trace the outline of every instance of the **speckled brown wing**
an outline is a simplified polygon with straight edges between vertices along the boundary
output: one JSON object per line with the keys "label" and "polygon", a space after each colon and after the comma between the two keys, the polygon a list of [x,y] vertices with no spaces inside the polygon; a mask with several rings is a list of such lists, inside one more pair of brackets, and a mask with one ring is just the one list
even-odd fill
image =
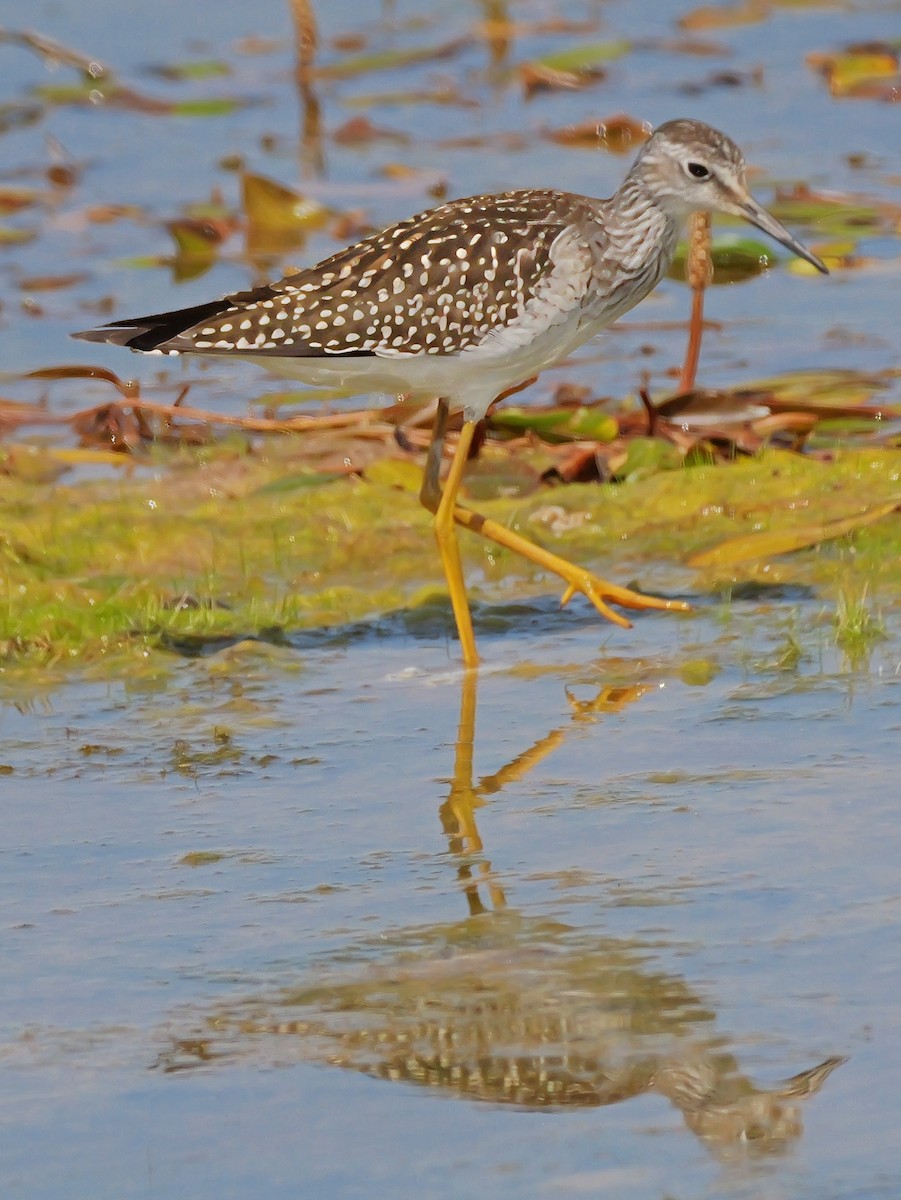
{"label": "speckled brown wing", "polygon": [[516,319],[554,269],[550,247],[588,204],[583,198],[551,190],[530,190],[458,200],[410,218],[336,253],[319,264],[267,286],[193,308],[122,321],[88,334],[91,340],[115,341],[139,350],[167,353],[249,353],[258,356],[301,357],[451,355],[480,344],[488,335]]}

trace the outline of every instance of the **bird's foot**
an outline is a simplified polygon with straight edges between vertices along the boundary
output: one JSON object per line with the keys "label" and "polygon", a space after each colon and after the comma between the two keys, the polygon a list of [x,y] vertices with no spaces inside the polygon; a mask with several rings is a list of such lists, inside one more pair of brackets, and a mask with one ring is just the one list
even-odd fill
{"label": "bird's foot", "polygon": [[632,624],[625,616],[611,608],[611,604],[633,610],[647,610],[688,611],[690,607],[685,601],[665,599],[647,595],[612,583],[594,575],[589,571],[568,563],[570,570],[560,573],[568,585],[561,599],[561,606],[566,606],[576,593],[584,594],[604,618],[624,628],[629,628]]}

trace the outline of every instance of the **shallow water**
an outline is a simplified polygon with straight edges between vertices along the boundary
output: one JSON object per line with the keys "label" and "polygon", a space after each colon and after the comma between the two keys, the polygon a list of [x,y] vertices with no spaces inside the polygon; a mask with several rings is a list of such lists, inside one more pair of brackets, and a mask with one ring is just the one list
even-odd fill
{"label": "shallow water", "polygon": [[[898,935],[896,760],[901,664],[885,642],[854,670],[811,625],[817,603],[791,606],[809,653],[794,672],[774,669],[766,609],[742,604],[685,619],[646,618],[608,637],[585,612],[555,619],[547,606],[525,607],[515,628],[481,637],[487,662],[472,693],[440,639],[372,638],[310,650],[242,648],[186,662],[136,690],[116,681],[75,682],[3,709],[7,985],[0,1000],[4,1067],[4,1193],[34,1195],[461,1195],[473,1184],[499,1195],[891,1196],[897,1193]],[[818,1094],[780,1094],[782,1081],[825,1064]]]}
{"label": "shallow water", "polygon": [[[630,632],[609,629],[576,603],[560,614],[554,598],[479,606],[476,625],[485,662],[476,682],[459,670],[447,607],[289,638],[283,647],[249,642],[190,660],[159,654],[126,674],[114,667],[0,673],[3,931],[0,953],[0,1193],[33,1198],[384,1196],[842,1198],[897,1198],[901,979],[897,744],[901,711],[898,611],[884,612],[885,636],[850,659],[836,644],[827,599],[789,587],[699,607],[689,617],[641,617]],[[377,173],[392,158],[447,175],[451,195],[541,182],[609,195],[623,174],[624,160],[544,143],[539,131],[625,109],[654,122],[685,112],[727,129],[766,170],[761,197],[781,178],[897,201],[896,110],[873,102],[832,102],[803,54],[898,33],[898,4],[777,8],[767,20],[708,35],[724,49],[712,58],[647,47],[614,64],[598,89],[523,101],[518,85],[495,75],[481,41],[449,60],[321,86],[327,130],[347,119],[354,95],[456,82],[478,108],[372,103],[370,119],[412,135],[405,148],[328,146],[328,171],[314,192],[385,222],[429,203],[422,180],[391,185]],[[123,259],[171,246],[161,224],[216,186],[236,190],[221,158],[239,152],[252,168],[297,185],[298,112],[285,7],[230,3],[171,5],[47,2],[29,8],[28,24],[114,64],[136,86],[163,93],[148,63],[221,56],[236,72],[221,86],[261,102],[207,122],[66,107],[2,137],[10,175],[44,165],[48,134],[85,166],[78,186],[26,247],[3,251],[4,291],[63,264],[88,278],[45,301],[41,319],[16,302],[3,303],[4,370],[81,360],[136,374],[142,365],[114,350],[66,342],[67,333],[97,319],[85,306],[106,294],[120,313],[189,304],[249,282],[253,270],[240,253],[225,254],[203,278],[176,285],[167,269],[130,269]],[[815,364],[868,371],[897,366],[897,235],[861,239],[871,266],[815,281],[780,271],[711,294],[701,377],[710,386]],[[667,283],[625,329],[537,385],[544,398],[565,377],[622,395],[646,365],[660,387],[682,355],[685,290]],[[435,44],[471,29],[475,10],[410,2],[366,14],[379,45]],[[169,399],[188,376],[204,400],[235,412],[273,385],[239,364],[144,372],[148,394]],[[672,38],[686,2],[586,4],[566,17],[602,20],[592,38]],[[0,45],[7,97],[21,100],[45,68],[20,52]],[[724,65],[741,72],[764,63],[764,85],[692,88]],[[82,215],[98,203],[138,203],[143,219],[94,227]],[[319,13],[326,38],[360,26],[358,5],[340,0]],[[239,55],[234,41],[248,33],[279,39],[263,56]],[[514,45],[514,61],[561,45],[533,32]],[[443,144],[471,132],[526,135],[517,143]],[[88,403],[85,391],[52,395],[62,411]],[[517,5],[520,20],[547,18],[547,4]],[[0,25],[18,25],[20,8],[0,0]],[[307,260],[334,247],[318,235],[302,253]]]}

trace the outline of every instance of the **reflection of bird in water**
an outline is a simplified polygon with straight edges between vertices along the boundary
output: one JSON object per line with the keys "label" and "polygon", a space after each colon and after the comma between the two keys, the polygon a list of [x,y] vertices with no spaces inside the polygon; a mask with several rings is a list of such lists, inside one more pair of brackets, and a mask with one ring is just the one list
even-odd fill
{"label": "reflection of bird in water", "polygon": [[[440,814],[471,914],[486,913],[479,889],[484,884],[495,914],[405,936],[408,947],[391,966],[367,965],[354,974],[319,971],[315,983],[208,1011],[193,1034],[178,1038],[159,1061],[163,1070],[176,1071],[235,1057],[328,1063],[384,1080],[430,1088],[459,1098],[532,1110],[602,1107],[647,1093],[663,1096],[679,1109],[689,1129],[725,1156],[746,1143],[765,1153],[781,1148],[802,1134],[799,1101],[816,1093],[842,1059],[833,1057],[770,1089],[757,1088],[743,1072],[725,1038],[713,1029],[715,1013],[681,977],[659,968],[659,951],[632,940],[592,937],[551,921],[526,921],[507,909],[505,894],[485,858],[475,813],[484,800],[520,778],[562,744],[568,727],[554,728],[493,773],[475,781],[473,770],[477,675],[464,672],[453,775]],[[580,701],[569,695],[572,722],[579,726],[625,709],[650,689],[648,683],[596,687],[593,695]]]}
{"label": "reflection of bird in water", "polygon": [[[460,199],[405,220],[279,282],[181,310],[123,319],[75,336],[162,355],[205,354],[252,360],[279,374],[320,386],[441,397],[421,493],[422,502],[435,514],[435,530],[466,666],[479,663],[454,526],[462,525],[559,576],[565,584],[563,602],[582,592],[603,616],[624,626],[629,622],[610,605],[631,609],[685,608],[684,604],[650,597],[606,581],[456,503],[476,427],[493,403],[582,345],[640,302],[661,281],[672,261],[682,227],[690,213],[715,211],[743,218],[825,273],[825,266],[749,195],[741,151],[729,138],[699,121],[675,120],[660,126],[646,143],[616,194],[607,201],[544,188]],[[464,422],[443,491],[438,481],[441,453],[449,410],[462,411]]]}
{"label": "reflection of bird in water", "polygon": [[[422,1086],[464,1099],[534,1110],[601,1107],[647,1093],[663,1095],[680,1110],[689,1129],[724,1155],[745,1142],[763,1153],[777,1151],[802,1133],[798,1101],[816,1093],[842,1059],[833,1057],[773,1088],[758,1089],[743,1073],[723,1037],[712,1030],[714,1014],[683,980],[650,965],[651,951],[626,941],[581,939],[574,947],[572,932],[559,925],[526,925],[512,916],[493,922],[485,940],[495,943],[485,951],[452,953],[450,957],[404,955],[395,967],[364,970],[356,977],[321,978],[315,985],[209,1013],[203,1031],[175,1043],[159,1064],[166,1070],[181,1070],[222,1058],[258,1057],[277,1062],[298,1059],[335,1065],[384,1080]],[[523,949],[524,941],[547,949]]]}
{"label": "reflection of bird in water", "polygon": [[718,1072],[712,1062],[699,1055],[663,1064],[654,1077],[653,1088],[673,1102],[681,1111],[689,1129],[707,1142],[724,1148],[742,1143],[750,1143],[767,1150],[780,1147],[798,1138],[803,1131],[798,1102],[817,1093],[828,1075],[846,1060],[841,1056],[830,1057],[821,1063],[786,1080],[770,1090],[759,1090],[740,1074]]}

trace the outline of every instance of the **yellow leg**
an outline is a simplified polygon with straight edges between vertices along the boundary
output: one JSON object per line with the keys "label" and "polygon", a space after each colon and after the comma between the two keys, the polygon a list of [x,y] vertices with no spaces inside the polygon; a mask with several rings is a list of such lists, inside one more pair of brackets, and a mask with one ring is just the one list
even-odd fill
{"label": "yellow leg", "polygon": [[434,528],[447,581],[461,645],[464,664],[469,668],[479,665],[454,524],[460,525],[523,556],[537,565],[559,576],[567,584],[560,604],[565,605],[577,592],[585,595],[603,617],[622,627],[631,627],[628,619],[611,608],[611,604],[634,610],[688,611],[687,603],[649,596],[612,583],[573,563],[538,546],[496,522],[455,503],[477,423],[468,421],[463,426],[443,491],[439,482],[441,455],[449,409],[448,402],[442,398],[439,403],[420,494],[421,502],[435,515]]}
{"label": "yellow leg", "polygon": [[590,600],[601,615],[620,626],[628,628],[632,623],[608,606],[612,603],[633,610],[653,609],[675,611],[688,611],[690,606],[684,602],[648,596],[609,582],[576,565],[538,546],[496,522],[457,504],[454,509],[454,520],[459,524],[519,554],[563,579],[567,586],[561,601],[563,606],[579,591]]}
{"label": "yellow leg", "polygon": [[450,595],[451,602],[460,640],[464,665],[471,668],[479,664],[455,527],[456,515],[456,500],[476,426],[475,422],[468,421],[463,426],[443,490],[439,486],[438,479],[449,404],[442,398],[439,405],[426,465],[420,497],[424,505],[434,513],[434,529]]}

